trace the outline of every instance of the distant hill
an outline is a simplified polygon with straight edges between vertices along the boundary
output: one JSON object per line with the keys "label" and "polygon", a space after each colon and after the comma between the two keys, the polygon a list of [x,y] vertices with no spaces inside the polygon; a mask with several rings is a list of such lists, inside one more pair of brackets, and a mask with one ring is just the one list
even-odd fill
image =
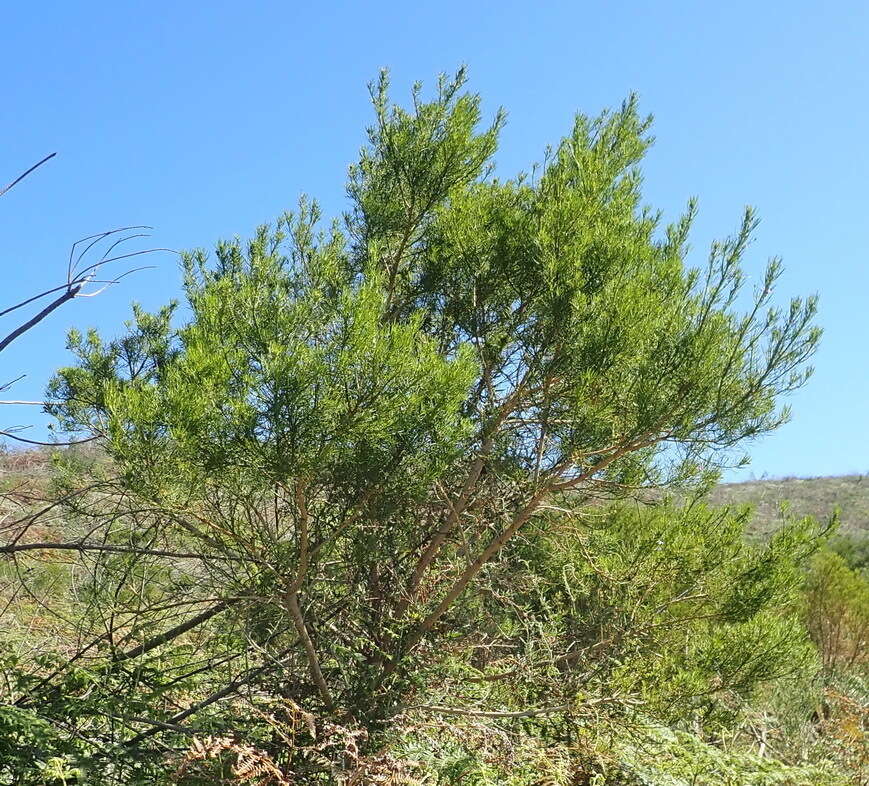
{"label": "distant hill", "polygon": [[[849,475],[828,477],[768,479],[718,485],[711,493],[710,502],[714,505],[736,505],[751,504],[756,509],[751,528],[753,533],[762,536],[768,534],[781,524],[780,505],[786,501],[793,515],[802,516],[810,515],[821,521],[827,520],[837,506],[840,510],[840,532],[844,534],[861,532],[869,535],[869,475]],[[50,467],[49,450],[0,452],[0,493],[25,480],[32,482],[45,478]],[[91,446],[83,445],[72,449],[86,453]]]}
{"label": "distant hill", "polygon": [[731,505],[752,504],[756,510],[751,530],[760,535],[767,534],[781,523],[780,505],[784,502],[788,503],[791,514],[802,516],[810,515],[822,521],[828,519],[837,506],[840,511],[840,533],[863,532],[869,534],[869,475],[850,475],[832,477],[768,479],[720,485],[713,490],[710,502],[715,505]]}

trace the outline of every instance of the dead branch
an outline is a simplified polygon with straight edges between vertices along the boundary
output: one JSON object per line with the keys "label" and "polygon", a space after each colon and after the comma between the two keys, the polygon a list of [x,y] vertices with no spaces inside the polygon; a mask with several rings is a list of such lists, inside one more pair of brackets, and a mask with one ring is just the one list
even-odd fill
{"label": "dead branch", "polygon": [[57,153],[53,152],[45,157],[37,163],[32,166],[16,178],[0,191],[0,198],[4,195],[25,178],[43,164],[57,155]]}

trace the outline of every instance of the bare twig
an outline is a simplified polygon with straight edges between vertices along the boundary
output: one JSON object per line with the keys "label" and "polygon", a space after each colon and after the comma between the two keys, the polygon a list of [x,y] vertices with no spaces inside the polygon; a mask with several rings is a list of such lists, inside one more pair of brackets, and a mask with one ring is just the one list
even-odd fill
{"label": "bare twig", "polygon": [[101,434],[77,440],[48,442],[36,440],[32,440],[20,437],[7,430],[0,430],[0,436],[8,438],[22,443],[40,446],[52,447],[61,446],[69,446],[81,444],[93,441],[100,438]]}
{"label": "bare twig", "polygon": [[50,550],[59,551],[99,552],[167,557],[182,559],[217,560],[238,561],[242,558],[221,555],[217,556],[205,555],[194,552],[183,552],[168,550],[143,548],[91,543],[76,541],[72,542],[44,542],[19,544],[0,545],[0,554],[10,554],[28,551]]}
{"label": "bare twig", "polygon": [[48,155],[25,171],[0,191],[0,196],[4,195],[25,178],[43,164],[57,155],[57,153],[55,152]]}

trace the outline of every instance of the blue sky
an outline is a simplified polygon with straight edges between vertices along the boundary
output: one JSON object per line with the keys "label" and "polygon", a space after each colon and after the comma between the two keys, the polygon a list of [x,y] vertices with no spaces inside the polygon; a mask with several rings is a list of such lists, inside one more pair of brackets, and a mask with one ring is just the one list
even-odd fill
{"label": "blue sky", "polygon": [[[302,3],[280,2],[82,2],[9,3],[4,7],[0,176],[4,183],[50,151],[59,156],[0,200],[2,235],[0,304],[62,281],[69,244],[84,235],[123,224],[155,225],[155,244],[174,248],[209,247],[220,237],[242,235],[294,205],[301,191],[320,199],[327,214],[341,210],[346,167],[355,157],[370,117],[365,84],[385,65],[392,70],[395,96],[406,97],[409,85],[465,63],[489,113],[503,105],[510,115],[497,159],[500,174],[525,170],[568,130],[575,111],[594,113],[637,90],[644,109],[655,114],[657,143],[645,163],[647,201],[674,217],[692,194],[700,198],[700,211],[693,242],[696,264],[702,264],[710,241],[735,229],[744,204],[755,204],[763,221],[748,260],[749,275],[757,277],[772,254],[784,257],[781,296],[818,292],[825,335],[810,386],[791,398],[794,422],[750,448],[754,475],[816,475],[869,471],[869,421],[865,409],[869,387],[869,305],[867,190],[869,179],[869,4],[862,2],[575,2]],[[178,271],[171,255],[152,259],[158,269],[139,273],[98,298],[71,303],[2,354],[0,383],[26,371],[28,376],[4,397],[39,398],[52,369],[69,361],[63,338],[68,327],[98,325],[107,335],[118,332],[133,299],[152,309],[178,293]],[[36,409],[0,409],[0,427],[33,422],[32,437],[46,433]]]}

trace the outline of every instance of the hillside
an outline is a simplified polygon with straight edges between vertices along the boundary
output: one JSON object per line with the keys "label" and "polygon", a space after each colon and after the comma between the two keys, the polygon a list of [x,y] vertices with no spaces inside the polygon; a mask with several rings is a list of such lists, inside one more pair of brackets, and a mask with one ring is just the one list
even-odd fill
{"label": "hillside", "polygon": [[720,485],[713,490],[710,501],[715,505],[733,505],[752,504],[755,509],[752,525],[753,530],[760,535],[767,534],[779,524],[781,519],[780,507],[783,502],[787,503],[791,512],[799,517],[809,515],[821,520],[827,520],[837,506],[840,511],[840,533],[869,532],[869,475],[849,475],[828,477],[769,479]]}
{"label": "hillside", "polygon": [[[721,484],[711,492],[710,501],[714,506],[751,504],[756,509],[751,528],[757,535],[766,535],[781,523],[780,506],[786,502],[793,514],[799,516],[812,516],[821,521],[827,520],[837,506],[840,511],[840,533],[869,533],[869,475],[837,476],[809,478],[792,477]],[[45,477],[50,464],[48,451],[12,451],[4,454],[0,453],[0,491],[11,488],[26,478],[32,482]],[[72,449],[86,455],[92,452],[91,446],[83,445]]]}

